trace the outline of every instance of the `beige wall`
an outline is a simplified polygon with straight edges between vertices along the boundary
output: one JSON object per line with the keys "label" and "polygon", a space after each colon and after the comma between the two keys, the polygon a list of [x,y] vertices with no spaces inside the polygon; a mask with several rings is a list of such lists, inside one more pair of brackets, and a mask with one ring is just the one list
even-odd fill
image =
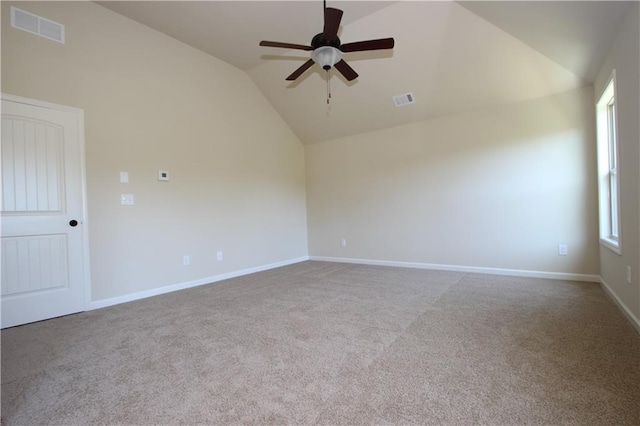
{"label": "beige wall", "polygon": [[[16,6],[66,25],[65,46],[9,27],[9,3],[2,2],[2,92],[85,109],[87,171],[92,291],[94,301],[307,256],[304,151],[300,142],[257,89],[245,73],[221,61],[90,2],[20,3]],[[134,193],[137,205],[129,208],[119,205],[120,193]],[[157,169],[170,170],[171,182],[157,182]],[[130,184],[119,184],[119,171],[129,171]],[[182,255],[191,255],[191,266],[182,266]],[[224,251],[224,261],[216,262],[216,250]]]}
{"label": "beige wall", "polygon": [[[621,222],[622,254],[618,255],[606,247],[600,247],[600,265],[602,279],[620,301],[638,320],[640,316],[640,215],[640,166],[639,161],[640,131],[639,126],[640,104],[640,32],[639,5],[636,3],[627,16],[614,43],[610,49],[594,85],[595,98],[599,97],[611,74],[612,69],[616,68],[618,128]],[[632,267],[632,281],[629,285],[626,280],[626,266]]]}
{"label": "beige wall", "polygon": [[[310,256],[329,257],[512,269],[561,273],[598,274],[597,213],[593,89],[589,87],[559,95],[437,119],[306,146],[308,230]],[[569,256],[558,256],[558,243],[568,244]],[[341,238],[347,238],[347,247],[341,247]]]}

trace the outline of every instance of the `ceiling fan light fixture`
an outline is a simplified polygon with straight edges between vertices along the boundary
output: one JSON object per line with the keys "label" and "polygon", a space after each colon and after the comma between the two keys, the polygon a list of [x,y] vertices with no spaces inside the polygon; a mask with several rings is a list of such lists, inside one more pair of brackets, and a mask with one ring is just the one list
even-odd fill
{"label": "ceiling fan light fixture", "polygon": [[286,81],[294,81],[316,63],[327,72],[327,81],[329,81],[328,71],[333,67],[349,82],[357,78],[358,74],[341,56],[345,53],[389,49],[393,48],[395,43],[393,38],[378,39],[342,44],[338,36],[343,10],[326,7],[326,0],[324,6],[324,23],[323,32],[316,34],[312,39],[310,45],[304,45],[263,40],[259,42],[259,46],[273,47],[311,51],[311,58],[301,65],[290,75],[286,77]]}
{"label": "ceiling fan light fixture", "polygon": [[332,67],[342,59],[342,52],[336,48],[331,46],[324,46],[316,48],[311,54],[313,61],[319,64],[323,69],[328,70]]}

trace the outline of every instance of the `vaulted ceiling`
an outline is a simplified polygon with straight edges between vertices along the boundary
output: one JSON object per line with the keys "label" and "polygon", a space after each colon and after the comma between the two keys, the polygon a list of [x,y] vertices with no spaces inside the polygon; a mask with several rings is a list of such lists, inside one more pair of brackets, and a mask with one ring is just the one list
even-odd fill
{"label": "vaulted ceiling", "polygon": [[[308,1],[104,1],[101,5],[212,55],[245,71],[303,143],[312,143],[451,114],[546,96],[591,84],[631,3],[622,1],[411,1],[389,2],[365,1],[328,1],[326,5],[345,11],[339,35],[343,43],[387,37],[395,37],[395,48],[391,51],[347,53],[344,57],[360,76],[350,83],[333,70],[329,71],[331,103],[327,105],[327,73],[315,65],[294,82],[284,81],[286,77],[310,57],[308,52],[257,46],[261,39],[307,45],[323,26],[322,0]],[[417,103],[399,108],[394,106],[392,96],[412,92]]]}

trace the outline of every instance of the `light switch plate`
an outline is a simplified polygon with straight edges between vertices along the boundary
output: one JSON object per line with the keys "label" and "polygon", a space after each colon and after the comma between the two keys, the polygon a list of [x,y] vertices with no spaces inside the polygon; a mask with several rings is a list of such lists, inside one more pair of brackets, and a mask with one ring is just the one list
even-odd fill
{"label": "light switch plate", "polygon": [[165,170],[158,170],[158,180],[161,181],[169,181],[169,172]]}
{"label": "light switch plate", "polygon": [[132,194],[121,194],[121,205],[134,205],[134,195]]}
{"label": "light switch plate", "polygon": [[129,177],[128,172],[124,171],[121,171],[120,174],[120,183],[128,183],[129,181]]}

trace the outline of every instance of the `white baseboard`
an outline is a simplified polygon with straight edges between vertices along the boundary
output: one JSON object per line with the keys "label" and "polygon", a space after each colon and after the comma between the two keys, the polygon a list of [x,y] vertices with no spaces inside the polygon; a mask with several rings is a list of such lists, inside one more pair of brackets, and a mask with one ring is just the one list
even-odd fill
{"label": "white baseboard", "polygon": [[631,323],[638,333],[640,333],[640,321],[617,296],[600,276],[596,275],[535,271],[511,269],[449,265],[406,262],[314,256],[301,257],[218,275],[126,295],[91,302],[87,310],[93,310],[129,302],[180,290],[213,283],[254,273],[302,262],[308,260],[332,262],[372,265],[403,267],[411,268],[500,275],[591,282],[599,282],[607,294],[618,306]]}
{"label": "white baseboard", "polygon": [[638,333],[640,334],[640,321],[619,298],[613,291],[606,283],[601,277],[600,282],[602,287],[609,297],[617,304],[619,308],[627,318]]}
{"label": "white baseboard", "polygon": [[153,289],[102,300],[92,301],[87,310],[93,310],[129,302],[172,292],[185,289],[208,284],[271,269],[289,265],[309,260],[307,255],[302,257],[250,268],[191,281],[161,287]]}
{"label": "white baseboard", "polygon": [[600,277],[597,275],[552,272],[509,269],[482,267],[476,267],[452,265],[434,264],[411,262],[388,261],[364,259],[342,258],[328,257],[310,256],[309,260],[372,265],[404,267],[410,268],[438,270],[459,272],[514,276],[564,280],[590,282],[600,282]]}

